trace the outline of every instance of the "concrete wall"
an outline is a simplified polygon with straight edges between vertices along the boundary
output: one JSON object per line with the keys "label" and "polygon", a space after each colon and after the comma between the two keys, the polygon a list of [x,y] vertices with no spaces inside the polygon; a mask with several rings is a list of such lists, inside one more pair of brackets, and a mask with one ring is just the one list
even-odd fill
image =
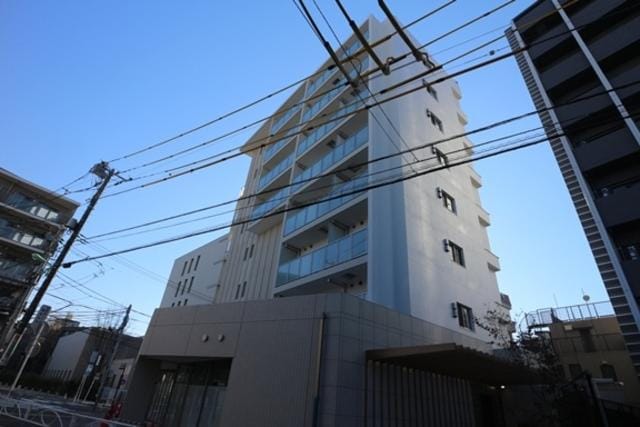
{"label": "concrete wall", "polygon": [[[44,376],[66,380],[77,380],[82,375],[82,371],[78,366],[84,354],[91,335],[85,331],[79,331],[59,338],[44,371]],[[63,372],[61,377],[59,372]]]}
{"label": "concrete wall", "polygon": [[176,259],[170,274],[168,283],[161,302],[160,307],[169,307],[179,305],[187,305],[208,304],[214,301],[220,285],[221,273],[224,265],[229,244],[229,235],[227,234],[192,251]]}
{"label": "concrete wall", "polygon": [[142,421],[152,397],[153,385],[160,373],[161,361],[185,362],[221,358],[233,358],[221,419],[221,426],[311,426],[316,395],[319,331],[325,314],[319,390],[319,425],[354,425],[362,421],[363,405],[365,349],[453,342],[480,349],[487,349],[487,345],[471,337],[345,294],[323,294],[317,295],[192,307],[156,310],[152,319],[130,382],[123,418]]}

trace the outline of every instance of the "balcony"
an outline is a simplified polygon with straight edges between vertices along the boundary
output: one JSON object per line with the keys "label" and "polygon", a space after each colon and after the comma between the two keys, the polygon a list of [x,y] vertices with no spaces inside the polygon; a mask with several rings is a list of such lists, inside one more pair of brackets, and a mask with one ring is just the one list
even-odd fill
{"label": "balcony", "polygon": [[0,205],[2,205],[8,209],[25,213],[34,219],[40,220],[49,225],[59,227],[62,219],[60,213],[52,208],[42,203],[19,192],[15,191],[8,193],[6,197],[2,197],[2,193],[9,192],[8,188],[3,185],[0,185]]}
{"label": "balcony", "polygon": [[617,130],[586,141],[573,141],[574,143],[578,142],[574,149],[574,153],[577,161],[583,171],[588,171],[605,164],[614,161],[638,151],[640,148],[627,128],[624,126]]}
{"label": "balcony", "polygon": [[490,271],[494,272],[498,272],[501,268],[500,269],[499,257],[492,253],[489,249],[485,249],[485,251],[488,256],[487,265]]}
{"label": "balcony", "polygon": [[[337,87],[329,91],[318,99],[303,112],[302,117],[302,122],[307,122],[318,115],[318,113],[324,109],[328,104],[339,96],[349,86],[344,84],[346,79],[340,78],[333,84],[338,86]],[[348,74],[350,80],[354,80],[357,78],[359,70],[353,68]],[[366,58],[362,60],[361,69],[365,71],[368,67],[368,59]]]}
{"label": "balcony", "polygon": [[591,66],[581,50],[575,50],[557,62],[540,73],[540,79],[547,90],[550,90],[560,84],[565,82]]}
{"label": "balcony", "polygon": [[321,248],[313,251],[280,265],[278,271],[276,283],[276,288],[306,277],[311,276],[356,259],[367,254],[367,229],[365,228],[353,233],[332,242]]}
{"label": "balcony", "polygon": [[258,191],[264,190],[263,189],[290,168],[293,163],[295,156],[293,151],[272,169],[265,174],[259,179],[258,186]]}
{"label": "balcony", "polygon": [[274,214],[267,217],[264,216],[271,213],[277,208],[282,207],[287,202],[291,187],[285,187],[269,197],[266,201],[256,206],[252,212],[250,218],[254,222],[250,224],[250,228],[253,232],[260,233],[268,229],[280,221],[280,218],[283,214],[278,215]]}
{"label": "balcony", "polygon": [[640,219],[640,203],[632,202],[640,200],[640,178],[634,178],[634,180],[628,180],[607,187],[600,190],[601,197],[596,200],[596,205],[604,223],[608,227],[612,227]]}
{"label": "balcony", "polygon": [[10,225],[7,221],[0,219],[0,238],[6,242],[19,246],[24,249],[32,250],[36,250],[41,253],[48,247],[51,242],[43,236],[38,236]]}
{"label": "balcony", "polygon": [[[308,206],[299,210],[290,212],[287,216],[284,226],[283,235],[286,237],[308,225],[314,222],[320,218],[344,206],[348,203],[362,195],[363,193],[348,194],[361,189],[367,186],[368,182],[368,177],[357,177],[336,186],[325,199],[329,199]],[[346,196],[338,197],[341,194],[347,194]]]}
{"label": "balcony", "polygon": [[316,128],[300,140],[295,154],[299,157],[334,130],[354,116],[351,116],[336,120],[332,120],[340,116],[347,115],[360,108],[365,104],[362,102],[353,100],[350,104],[337,110],[325,118],[328,122]]}
{"label": "balcony", "polygon": [[271,134],[274,134],[283,127],[283,125],[287,123],[296,113],[300,111],[302,105],[300,104],[294,106],[287,109],[285,113],[273,122],[271,128]]}
{"label": "balcony", "polygon": [[324,71],[320,76],[316,78],[313,82],[309,83],[306,89],[305,96],[307,98],[313,95],[316,91],[318,89],[334,75],[338,68],[334,65],[333,67]]}
{"label": "balcony", "polygon": [[484,227],[489,227],[491,224],[490,219],[490,215],[481,205],[477,204],[475,205],[477,206],[479,211],[478,216],[479,223]]}
{"label": "balcony", "polygon": [[34,269],[34,266],[30,264],[17,262],[18,261],[12,261],[5,259],[0,259],[0,279],[8,279],[19,282],[27,282],[30,276]]}
{"label": "balcony", "polygon": [[635,42],[637,42],[639,38],[637,29],[640,25],[640,16],[638,16],[628,21],[618,23],[608,31],[603,33],[595,39],[588,42],[588,46],[592,54],[597,61],[601,61],[609,56],[630,45]]}
{"label": "balcony", "polygon": [[295,139],[295,136],[290,138],[288,137],[300,130],[296,127],[291,127],[284,136],[278,138],[277,142],[273,143],[269,145],[264,149],[263,156],[263,163],[267,163],[271,159],[285,146],[287,145]]}
{"label": "balcony", "polygon": [[365,126],[347,138],[330,151],[308,168],[293,178],[293,185],[292,193],[294,193],[300,188],[309,182],[313,178],[318,176],[329,170],[332,167],[346,159],[360,148],[367,144],[368,140],[368,127]]}

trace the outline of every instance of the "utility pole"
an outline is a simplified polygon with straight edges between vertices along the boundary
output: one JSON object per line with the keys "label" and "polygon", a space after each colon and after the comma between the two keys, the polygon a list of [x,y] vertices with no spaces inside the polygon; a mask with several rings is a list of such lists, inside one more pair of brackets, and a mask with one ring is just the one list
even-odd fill
{"label": "utility pole", "polygon": [[40,337],[46,325],[46,321],[43,321],[40,326],[37,333],[30,346],[27,352],[11,387],[8,394],[10,395],[16,387],[20,379],[24,369],[29,360],[34,349],[37,344]]}
{"label": "utility pole", "polygon": [[15,329],[17,334],[21,334],[26,327],[45,294],[68,253],[80,232],[115,172],[115,170],[110,168],[108,163],[103,161],[95,165],[91,168],[90,172],[102,179],[102,180],[96,192],[91,199],[81,218],[73,228],[72,234],[69,237],[58,256],[49,270],[47,275],[20,321],[16,324]]}
{"label": "utility pole", "polygon": [[100,381],[97,390],[93,408],[95,412],[96,408],[106,380],[107,375],[114,360],[116,355],[122,338],[123,332],[128,323],[131,309],[133,305],[129,305],[126,310],[126,312],[118,329],[117,330],[117,335],[113,349],[110,355],[106,364],[102,366],[100,374]]}

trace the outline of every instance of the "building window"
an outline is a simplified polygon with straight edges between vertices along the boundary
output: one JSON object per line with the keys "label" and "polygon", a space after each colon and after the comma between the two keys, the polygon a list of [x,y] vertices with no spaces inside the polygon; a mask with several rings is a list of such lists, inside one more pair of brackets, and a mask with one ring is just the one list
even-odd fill
{"label": "building window", "polygon": [[250,248],[249,257],[250,258],[252,258],[254,250],[254,244],[252,244]]}
{"label": "building window", "polygon": [[236,289],[235,298],[237,300],[239,298],[241,286],[242,285],[238,284]]}
{"label": "building window", "polygon": [[610,379],[614,381],[618,381],[616,372],[614,366],[610,364],[606,363],[602,363],[600,366],[602,377]]}
{"label": "building window", "polygon": [[188,262],[186,261],[185,260],[182,271],[181,276],[184,275],[187,267]]}
{"label": "building window", "polygon": [[569,374],[572,380],[576,378],[582,374],[582,368],[580,364],[568,364]]}
{"label": "building window", "polygon": [[441,120],[431,111],[428,108],[426,111],[427,116],[430,120],[432,124],[433,125],[437,127],[441,132],[444,132],[443,124]]}
{"label": "building window", "polygon": [[475,330],[475,321],[472,310],[471,308],[460,303],[457,303],[457,312],[458,322],[460,326],[471,330]]}
{"label": "building window", "polygon": [[187,273],[190,273],[193,265],[193,261],[194,261],[192,257],[189,263],[189,266],[187,270]]}
{"label": "building window", "polygon": [[438,97],[437,92],[433,87],[433,86],[429,84],[426,80],[427,79],[423,79],[423,85],[425,86],[426,90],[434,99],[438,100]]}
{"label": "building window", "polygon": [[457,214],[457,210],[456,203],[455,199],[449,194],[443,190],[439,189],[438,190],[438,195],[443,201],[443,206],[448,210],[455,214]]}
{"label": "building window", "polygon": [[184,306],[186,306],[188,302],[188,299],[185,299],[184,302]]}
{"label": "building window", "polygon": [[175,302],[171,304],[171,307],[174,307],[175,306]]}
{"label": "building window", "polygon": [[178,301],[177,306],[181,306],[181,301]]}
{"label": "building window", "polygon": [[578,329],[583,348],[583,351],[588,352],[595,352],[596,350],[595,344],[591,332],[591,328],[581,328]]}
{"label": "building window", "polygon": [[246,260],[247,260],[248,255],[249,247],[246,247],[244,252],[243,261]]}
{"label": "building window", "polygon": [[190,280],[187,292],[188,293],[192,292],[191,291],[194,280],[194,276],[192,276]]}
{"label": "building window", "polygon": [[462,266],[465,266],[464,252],[463,248],[449,240],[445,240],[444,245],[445,243],[445,251],[450,252],[451,254],[451,259],[458,264]]}
{"label": "building window", "polygon": [[176,290],[174,296],[174,297],[178,297],[177,296],[180,290],[181,282],[180,280],[177,285]]}
{"label": "building window", "polygon": [[439,164],[443,166],[448,166],[448,159],[446,155],[440,150],[434,147],[432,147],[432,151]]}
{"label": "building window", "polygon": [[200,255],[198,255],[196,259],[195,265],[194,267],[194,271],[198,271],[197,270],[199,263],[200,259]]}
{"label": "building window", "polygon": [[185,280],[182,287],[181,294],[182,295],[184,294],[187,286],[188,279],[185,279]]}
{"label": "building window", "polygon": [[244,298],[245,295],[247,282],[245,282],[247,281],[243,282],[241,292],[241,298]]}

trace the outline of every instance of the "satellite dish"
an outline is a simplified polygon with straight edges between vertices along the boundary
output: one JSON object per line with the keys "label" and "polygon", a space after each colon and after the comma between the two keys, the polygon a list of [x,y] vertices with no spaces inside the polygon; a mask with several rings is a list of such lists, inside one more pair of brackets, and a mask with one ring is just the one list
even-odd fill
{"label": "satellite dish", "polygon": [[584,294],[583,296],[583,300],[586,302],[588,302],[590,300],[590,296],[588,294]]}

